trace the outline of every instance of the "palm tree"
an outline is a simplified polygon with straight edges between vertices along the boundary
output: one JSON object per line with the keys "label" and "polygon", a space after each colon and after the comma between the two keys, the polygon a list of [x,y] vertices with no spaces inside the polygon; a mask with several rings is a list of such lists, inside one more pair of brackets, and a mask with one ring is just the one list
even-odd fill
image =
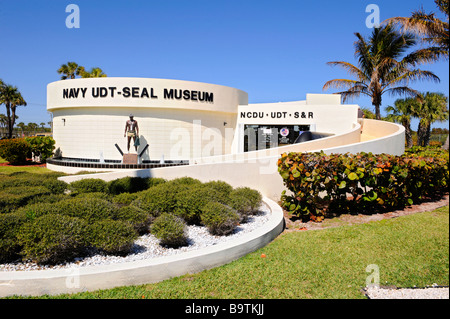
{"label": "palm tree", "polygon": [[70,79],[75,79],[76,76],[81,76],[85,71],[83,66],[79,66],[77,63],[73,62],[67,62],[67,64],[62,64],[60,68],[57,71],[58,74],[62,74],[61,79],[61,80]]}
{"label": "palm tree", "polygon": [[445,16],[447,21],[440,20],[435,13],[427,13],[422,9],[412,12],[411,17],[396,17],[385,20],[384,23],[394,23],[400,26],[402,32],[412,32],[420,37],[429,47],[421,50],[422,52],[429,55],[435,61],[441,58],[448,59],[450,49],[449,26],[449,0],[435,0],[434,2],[441,13]]}
{"label": "palm tree", "polygon": [[435,122],[441,122],[449,119],[449,111],[447,107],[448,103],[448,98],[444,94],[440,93],[433,93],[427,92],[424,96],[422,101],[418,101],[418,102],[415,108],[413,108],[414,115],[420,119],[418,129],[417,131],[418,135],[418,146],[428,146],[431,134],[431,125]]}
{"label": "palm tree", "polygon": [[388,121],[392,121],[398,123],[399,123],[405,127],[405,136],[407,147],[409,148],[413,146],[412,132],[411,127],[411,117],[414,115],[412,110],[417,108],[419,101],[415,98],[406,98],[404,99],[398,99],[394,102],[394,106],[389,106],[385,109],[388,114],[386,118]]}
{"label": "palm tree", "polygon": [[[445,17],[445,21],[439,19],[435,13],[425,13],[423,9],[412,12],[411,17],[396,17],[388,19],[384,22],[390,23],[394,23],[400,26],[402,31],[407,32],[413,32],[419,36],[430,47],[419,50],[431,57],[431,61],[436,61],[442,58],[448,60],[450,50],[449,23],[449,0],[435,0],[435,3],[438,9]],[[449,137],[448,135],[446,141],[443,147],[448,149],[449,141]]]}
{"label": "palm tree", "polygon": [[85,71],[81,74],[82,78],[94,78],[103,77],[107,77],[107,75],[103,72],[101,68],[95,67],[97,68],[93,68],[89,71]]}
{"label": "palm tree", "polygon": [[22,137],[24,135],[24,131],[26,126],[23,122],[21,122],[16,125],[16,126],[20,128],[22,133]]}
{"label": "palm tree", "polygon": [[0,88],[0,104],[5,104],[7,112],[8,137],[8,138],[12,138],[13,130],[16,118],[16,106],[26,106],[27,104],[23,98],[17,87],[11,85],[3,84]]}
{"label": "palm tree", "polygon": [[388,24],[379,28],[374,28],[373,32],[367,40],[359,33],[355,33],[357,40],[355,43],[355,56],[358,60],[358,66],[342,61],[327,62],[328,65],[342,67],[350,74],[356,77],[356,79],[334,79],[325,83],[323,89],[326,90],[332,87],[339,89],[347,89],[336,94],[341,94],[344,102],[350,98],[358,97],[362,94],[371,97],[372,103],[375,108],[376,119],[381,120],[380,108],[382,103],[382,95],[388,93],[393,96],[406,94],[412,97],[419,96],[420,93],[408,86],[411,81],[422,80],[432,80],[439,83],[440,79],[433,73],[415,68],[416,64],[423,62],[423,57],[417,54],[409,54],[401,58],[407,50],[416,44],[415,37],[411,34],[407,33],[403,34],[395,30],[392,24]]}
{"label": "palm tree", "polygon": [[2,114],[0,114],[0,127],[2,128],[2,132],[0,136],[1,137],[3,137],[4,133],[4,128],[7,128],[8,119],[6,115]]}

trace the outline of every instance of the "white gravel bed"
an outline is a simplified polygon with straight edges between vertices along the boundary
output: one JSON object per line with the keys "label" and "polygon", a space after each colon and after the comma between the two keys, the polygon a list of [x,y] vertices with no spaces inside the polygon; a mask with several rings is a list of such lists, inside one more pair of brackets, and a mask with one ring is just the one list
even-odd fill
{"label": "white gravel bed", "polygon": [[204,248],[238,238],[243,235],[253,231],[257,229],[267,222],[270,216],[271,209],[263,202],[258,214],[249,217],[248,221],[237,226],[231,235],[223,236],[215,236],[210,234],[206,227],[193,225],[187,226],[188,245],[178,248],[169,248],[159,245],[159,240],[151,234],[147,234],[139,237],[135,242],[132,252],[126,256],[116,256],[96,255],[83,258],[79,258],[72,262],[68,263],[51,266],[41,266],[31,262],[27,263],[20,262],[14,263],[0,264],[0,271],[23,271],[53,269],[62,269],[76,267],[81,267],[99,265],[105,265],[114,263],[127,262],[160,257],[173,255],[185,252]]}
{"label": "white gravel bed", "polygon": [[371,299],[449,299],[449,287],[434,287],[437,285],[433,284],[432,286],[424,288],[410,288],[392,289],[377,287],[369,287],[365,289],[366,295]]}

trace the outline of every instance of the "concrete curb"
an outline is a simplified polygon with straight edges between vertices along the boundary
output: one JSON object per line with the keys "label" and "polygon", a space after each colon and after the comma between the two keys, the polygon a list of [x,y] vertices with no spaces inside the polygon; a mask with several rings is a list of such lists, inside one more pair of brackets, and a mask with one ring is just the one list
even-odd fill
{"label": "concrete curb", "polygon": [[106,265],[54,270],[16,271],[0,272],[0,297],[16,295],[26,295],[37,296],[46,294],[53,295],[64,293],[73,293],[124,286],[158,282],[170,278],[190,273],[195,273],[222,265],[237,259],[266,245],[280,234],[284,228],[284,220],[282,208],[267,197],[262,200],[271,208],[271,217],[263,226],[237,239],[202,249],[187,252],[172,256],[162,257],[152,259]]}

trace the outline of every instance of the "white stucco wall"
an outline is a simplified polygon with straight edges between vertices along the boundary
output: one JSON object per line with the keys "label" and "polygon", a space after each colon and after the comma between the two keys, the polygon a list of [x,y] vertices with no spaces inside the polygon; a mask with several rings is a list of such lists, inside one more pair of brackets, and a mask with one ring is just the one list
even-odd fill
{"label": "white stucco wall", "polygon": [[[240,90],[218,85],[187,81],[138,78],[96,78],[67,80],[50,83],[47,88],[47,110],[53,113],[53,136],[64,157],[91,159],[99,159],[102,153],[104,159],[121,160],[122,156],[115,146],[116,142],[124,153],[127,148],[127,140],[124,136],[125,123],[131,112],[139,124],[140,145],[139,154],[148,143],[149,147],[143,155],[141,160],[158,160],[162,157],[173,160],[187,160],[195,156],[207,156],[227,153],[231,152],[238,105],[248,103],[248,94]],[[176,99],[176,94],[169,95],[170,90],[180,90],[180,99]],[[206,94],[210,97],[208,101],[199,101]],[[185,98],[184,91],[188,92],[188,99]],[[202,148],[197,147],[199,143],[204,144]],[[126,92],[129,97],[124,97]],[[105,96],[101,97],[102,92]]]}

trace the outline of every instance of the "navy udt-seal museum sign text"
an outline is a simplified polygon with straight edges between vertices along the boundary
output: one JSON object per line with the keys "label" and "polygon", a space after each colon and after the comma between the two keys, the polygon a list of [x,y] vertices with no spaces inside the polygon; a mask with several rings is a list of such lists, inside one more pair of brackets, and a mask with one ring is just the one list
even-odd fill
{"label": "navy udt-seal museum sign text", "polygon": [[160,95],[162,95],[164,99],[170,99],[205,102],[214,103],[214,93],[194,90],[172,89],[164,88],[162,94],[160,94],[156,95],[154,88],[138,87],[123,87],[119,91],[117,87],[94,87],[90,90],[86,87],[82,88],[64,88],[62,91],[62,95],[63,99],[68,99],[85,98],[88,93],[94,98],[104,98],[108,97],[113,98],[119,96],[126,98],[139,98],[158,99]]}

